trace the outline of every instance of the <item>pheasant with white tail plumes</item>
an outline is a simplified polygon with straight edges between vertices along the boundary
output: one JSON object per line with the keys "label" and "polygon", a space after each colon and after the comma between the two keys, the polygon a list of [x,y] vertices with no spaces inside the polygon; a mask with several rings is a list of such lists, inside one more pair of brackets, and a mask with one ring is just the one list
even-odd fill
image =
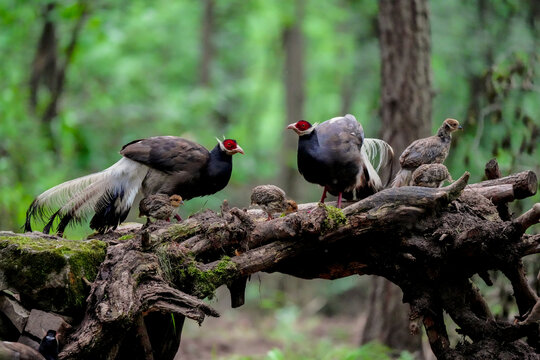
{"label": "pheasant with white tail plumes", "polygon": [[[353,115],[348,114],[342,117],[336,117],[319,124],[311,124],[303,119],[286,127],[296,132],[299,136],[297,159],[299,171],[308,182],[319,184],[325,188],[320,202],[324,202],[327,192],[338,197],[338,207],[341,207],[342,198],[353,199],[355,192],[357,198],[363,198],[383,189],[385,185],[379,174],[385,171],[391,173],[393,151],[390,145],[379,139],[372,139],[364,138],[364,132],[362,126]],[[372,163],[377,158],[378,162],[375,168]]]}
{"label": "pheasant with white tail plumes", "polygon": [[56,219],[60,219],[56,231],[60,235],[70,223],[79,222],[94,214],[90,222],[90,227],[101,233],[115,229],[127,216],[136,196],[140,192],[145,196],[160,193],[168,195],[176,194],[187,200],[195,197],[213,194],[222,189],[228,184],[232,170],[232,155],[244,152],[234,139],[226,139],[220,142],[210,151],[195,142],[174,136],[159,136],[145,139],[136,140],[125,145],[119,153],[124,157],[106,170],[66,182],[49,189],[37,197],[28,209],[26,216],[25,231],[31,231],[31,220],[36,217],[47,221],[43,233],[49,233],[53,227]]}
{"label": "pheasant with white tail plumes", "polygon": [[392,185],[394,187],[411,186],[412,174],[420,165],[426,164],[443,163],[447,156],[451,145],[451,134],[457,130],[462,130],[462,127],[456,119],[446,119],[438,130],[436,135],[416,140],[409,145],[403,152],[400,157],[400,162],[401,168],[394,179]]}

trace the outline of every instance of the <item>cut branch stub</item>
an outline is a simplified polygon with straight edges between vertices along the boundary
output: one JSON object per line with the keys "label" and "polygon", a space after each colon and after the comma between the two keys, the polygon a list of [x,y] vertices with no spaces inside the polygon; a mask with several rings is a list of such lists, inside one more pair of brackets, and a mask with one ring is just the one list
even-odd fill
{"label": "cut branch stub", "polygon": [[507,194],[508,190],[504,185],[512,185],[514,197],[516,199],[523,199],[535,195],[538,187],[538,182],[536,174],[532,171],[525,171],[519,173],[495,179],[485,181],[469,185],[467,188],[476,190],[480,192],[485,191],[481,189],[483,188],[497,186],[501,186]]}
{"label": "cut branch stub", "polygon": [[[521,272],[521,256],[539,252],[540,236],[523,234],[524,229],[538,221],[539,209],[537,205],[514,221],[501,221],[494,204],[473,190],[463,191],[469,178],[466,172],[459,180],[444,188],[404,187],[384,190],[342,210],[326,205],[312,205],[309,211],[304,210],[268,221],[252,211],[223,206],[221,215],[208,211],[201,212],[178,224],[155,223],[142,233],[134,229],[127,238],[108,233],[101,238],[109,242],[107,255],[91,288],[86,315],[62,353],[62,359],[93,359],[97,353],[110,358],[129,355],[128,344],[139,334],[142,342],[139,346],[145,353],[165,336],[155,338],[149,327],[146,337],[141,321],[141,314],[148,327],[151,318],[159,319],[158,324],[166,324],[171,313],[178,319],[190,318],[200,323],[207,316],[218,316],[216,312],[200,299],[212,294],[219,285],[228,285],[238,299],[235,304],[241,304],[244,278],[259,271],[272,272],[277,271],[303,278],[338,278],[355,274],[374,274],[386,277],[402,288],[405,301],[412,305],[414,325],[424,324],[433,350],[439,359],[482,359],[468,356],[480,344],[511,342],[496,348],[506,353],[532,354],[533,339],[538,333],[538,324],[530,321],[518,325],[494,319],[479,292],[471,285],[470,276],[493,269],[502,270],[511,280],[521,316],[539,302]],[[445,310],[474,342],[451,349],[443,317]],[[494,191],[503,191],[505,184],[499,184]],[[531,346],[517,339],[528,337]],[[519,182],[520,176],[510,177]]]}

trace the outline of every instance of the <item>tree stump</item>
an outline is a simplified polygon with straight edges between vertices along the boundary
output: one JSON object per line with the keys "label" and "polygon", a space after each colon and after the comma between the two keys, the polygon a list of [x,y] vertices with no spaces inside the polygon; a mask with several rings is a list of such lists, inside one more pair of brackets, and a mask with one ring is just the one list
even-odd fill
{"label": "tree stump", "polygon": [[[244,290],[237,282],[259,271],[283,273],[306,279],[318,278],[335,279],[355,274],[376,274],[386,278],[403,289],[403,301],[411,305],[410,330],[417,331],[422,323],[437,359],[483,359],[497,357],[507,359],[538,359],[540,348],[538,313],[538,297],[526,282],[521,257],[540,253],[540,235],[525,234],[526,229],[540,221],[540,203],[514,220],[502,221],[495,206],[480,189],[490,188],[489,194],[506,193],[509,183],[513,188],[524,179],[518,174],[465,187],[470,174],[466,174],[445,188],[404,187],[384,190],[341,210],[325,204],[302,205],[298,212],[268,221],[260,218],[254,211],[223,206],[220,214],[207,210],[177,224],[157,223],[142,231],[138,227],[93,237],[106,245],[106,256],[96,265],[97,275],[88,282],[85,310],[72,304],[61,312],[75,314],[72,319],[73,332],[69,334],[60,355],[60,359],[173,359],[179,344],[183,322],[186,317],[201,323],[206,316],[220,315],[201,299],[211,296],[220,285],[227,285],[235,298]],[[511,281],[519,311],[519,321],[512,322],[494,318],[478,289],[469,280],[475,274],[486,274],[488,270],[499,270]],[[59,246],[70,241],[37,233],[24,234],[0,233],[0,254],[26,239],[42,238]],[[459,332],[470,339],[451,349],[442,313],[446,311],[459,327]],[[0,260],[0,284],[14,293],[25,293],[19,286],[25,282],[8,276]],[[535,173],[527,173],[528,193],[513,191],[515,199],[530,196],[536,192],[537,184]],[[40,305],[47,312],[42,303],[20,296],[21,306],[29,308]],[[66,276],[64,282],[80,281]]]}

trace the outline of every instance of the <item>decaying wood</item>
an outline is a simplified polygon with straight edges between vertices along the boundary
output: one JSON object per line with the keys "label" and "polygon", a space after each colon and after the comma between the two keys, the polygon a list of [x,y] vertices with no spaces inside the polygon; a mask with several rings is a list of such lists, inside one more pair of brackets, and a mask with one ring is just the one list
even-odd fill
{"label": "decaying wood", "polygon": [[[512,185],[513,194],[511,200],[507,199],[503,199],[499,201],[506,202],[516,199],[523,199],[532,196],[536,193],[538,186],[538,182],[536,174],[532,171],[526,171],[504,177],[492,179],[469,185],[467,188],[479,192],[482,196],[485,193],[490,195],[495,197],[496,190],[488,188],[500,186],[501,191],[507,193],[509,192],[507,185]],[[507,198],[510,195],[506,194]]]}
{"label": "decaying wood", "polygon": [[[179,343],[183,321],[186,317],[201,323],[206,316],[220,316],[203,300],[221,285],[227,285],[238,306],[242,301],[246,276],[261,271],[283,273],[306,279],[317,278],[334,279],[356,274],[376,274],[388,279],[403,289],[404,301],[411,305],[411,330],[416,332],[422,323],[437,359],[483,359],[493,350],[506,359],[537,359],[540,352],[539,325],[536,320],[538,298],[526,280],[521,260],[523,256],[540,253],[540,236],[524,234],[525,230],[540,220],[540,203],[514,220],[503,222],[492,202],[482,195],[487,187],[494,194],[511,186],[515,197],[523,196],[523,183],[532,184],[537,177],[524,173],[467,186],[468,173],[445,188],[404,187],[384,190],[358,202],[350,203],[342,210],[318,204],[300,206],[298,212],[266,221],[266,217],[255,210],[245,210],[223,205],[220,215],[210,211],[201,212],[177,224],[156,223],[141,231],[138,227],[130,230],[131,238],[112,233],[99,237],[109,243],[107,254],[89,291],[86,313],[63,349],[60,359],[94,359],[97,353],[103,358],[132,359],[172,359]],[[481,294],[469,279],[475,274],[485,275],[488,270],[500,270],[512,283],[521,321],[515,323],[494,318]],[[451,348],[443,315],[445,311],[459,327],[459,332],[472,340]],[[174,331],[166,330],[173,321]]]}
{"label": "decaying wood", "polygon": [[[514,193],[512,185],[511,195],[509,195],[509,190],[507,190],[507,194],[505,196],[501,196],[502,199],[495,199],[495,194],[489,196],[485,196],[491,199],[493,203],[497,205],[497,210],[502,220],[507,221],[511,220],[511,215],[509,207],[507,202],[514,201]],[[485,170],[485,175],[488,180],[498,179],[502,177],[497,160],[494,158],[486,163]],[[509,199],[505,203],[504,199]],[[487,283],[488,285],[491,281],[490,279]]]}

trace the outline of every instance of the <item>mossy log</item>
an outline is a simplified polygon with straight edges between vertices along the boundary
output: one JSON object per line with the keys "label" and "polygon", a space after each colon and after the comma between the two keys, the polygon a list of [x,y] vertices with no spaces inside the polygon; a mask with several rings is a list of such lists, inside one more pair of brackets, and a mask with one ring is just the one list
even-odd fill
{"label": "mossy log", "polygon": [[105,258],[107,243],[98,240],[82,241],[68,240],[39,233],[25,234],[15,234],[11,232],[0,232],[0,290],[15,290],[20,296],[22,302],[30,308],[38,308],[61,313],[71,316],[79,316],[85,311],[88,291],[87,281],[94,281],[99,267]]}
{"label": "mossy log", "polygon": [[[540,351],[539,324],[528,315],[538,302],[538,297],[526,282],[521,257],[540,253],[540,235],[523,234],[527,228],[540,222],[540,204],[514,220],[502,221],[494,203],[475,191],[464,191],[469,176],[467,172],[458,180],[445,188],[404,187],[384,190],[356,203],[350,203],[342,210],[323,204],[303,205],[298,212],[270,220],[253,210],[230,208],[225,202],[219,214],[207,210],[177,224],[157,223],[142,231],[137,226],[127,232],[116,232],[94,237],[107,245],[106,254],[88,291],[84,318],[73,325],[74,329],[60,355],[60,359],[172,359],[178,347],[184,317],[201,323],[206,316],[220,316],[201,299],[212,296],[217,287],[227,284],[234,298],[242,298],[244,286],[237,286],[249,275],[260,271],[280,272],[307,279],[316,278],[334,279],[356,274],[374,274],[386,277],[403,289],[404,301],[411,305],[411,329],[424,325],[432,348],[438,359],[486,359],[485,355],[494,352],[504,359],[538,359]],[[469,279],[475,274],[485,275],[488,270],[500,270],[512,283],[521,322],[512,322],[495,319],[478,290]],[[471,341],[451,349],[442,312],[447,312]],[[9,235],[1,241],[16,243],[33,235]],[[49,236],[47,242],[58,244],[69,241]],[[79,306],[63,309],[67,312],[79,311]],[[508,183],[492,183],[503,188]],[[14,282],[10,282],[16,291],[20,291]]]}

